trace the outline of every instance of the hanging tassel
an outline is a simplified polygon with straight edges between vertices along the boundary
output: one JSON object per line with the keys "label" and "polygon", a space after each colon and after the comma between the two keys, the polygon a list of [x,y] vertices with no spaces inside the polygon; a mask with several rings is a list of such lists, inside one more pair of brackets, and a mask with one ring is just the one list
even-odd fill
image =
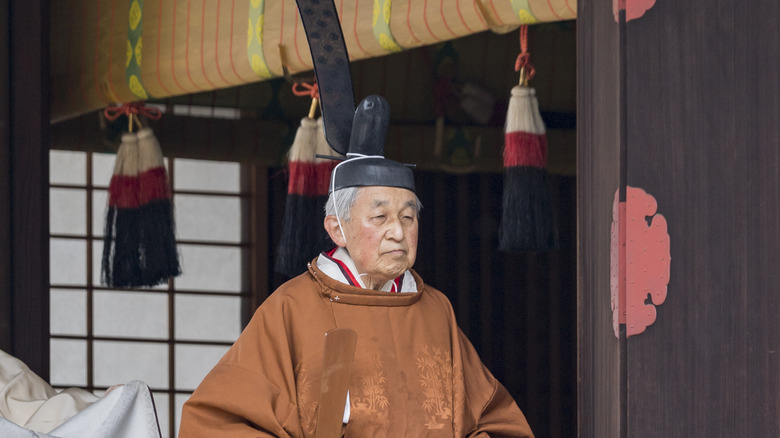
{"label": "hanging tassel", "polygon": [[323,227],[324,207],[327,200],[328,184],[331,170],[335,165],[334,161],[315,158],[315,154],[332,155],[332,151],[324,138],[321,119],[303,118],[288,155],[289,182],[285,208],[284,226],[278,248],[275,264],[275,270],[289,277],[294,277],[304,272],[308,263],[318,254],[329,247],[329,239]]}
{"label": "hanging tassel", "polygon": [[117,153],[114,171],[109,186],[109,196],[104,235],[104,244],[102,262],[102,282],[111,287],[133,287],[141,284],[141,267],[139,255],[140,235],[139,231],[138,166],[138,145],[137,135],[133,133],[124,133],[122,137],[122,141]]}
{"label": "hanging tassel", "polygon": [[128,103],[107,108],[104,112],[107,119],[112,121],[123,115],[128,117],[128,133],[122,134],[122,142],[117,154],[114,172],[109,187],[109,198],[104,236],[104,245],[102,263],[102,282],[111,287],[131,287],[154,286],[181,272],[176,247],[171,194],[160,146],[150,128],[142,128],[137,134],[132,132],[134,120],[140,128],[139,115],[158,120],[161,114],[157,109],[145,107],[142,103]]}
{"label": "hanging tassel", "polygon": [[289,277],[297,276],[305,271],[308,263],[322,251],[333,245],[323,227],[324,208],[327,198],[330,173],[336,163],[331,160],[317,159],[314,154],[331,155],[335,154],[325,140],[322,119],[316,120],[315,116],[319,100],[319,91],[316,81],[312,84],[302,83],[293,83],[293,93],[298,96],[308,96],[312,99],[308,116],[302,120],[288,155],[288,163],[289,176],[284,225],[277,252],[274,270]]}
{"label": "hanging tassel", "polygon": [[521,74],[520,85],[513,87],[508,108],[505,132],[504,165],[505,169],[502,218],[499,230],[499,247],[503,251],[548,250],[554,246],[553,221],[548,176],[546,171],[547,151],[547,143],[545,127],[540,114],[534,88],[527,87],[527,81],[533,77],[534,71],[529,61],[527,50],[527,26],[521,26],[521,42],[522,52],[516,63],[516,68]]}
{"label": "hanging tassel", "polygon": [[142,286],[154,286],[166,282],[170,278],[177,276],[181,273],[176,242],[174,217],[170,186],[162,152],[158,141],[150,128],[143,128],[138,134],[138,146],[139,160],[138,169],[139,191],[139,231]]}

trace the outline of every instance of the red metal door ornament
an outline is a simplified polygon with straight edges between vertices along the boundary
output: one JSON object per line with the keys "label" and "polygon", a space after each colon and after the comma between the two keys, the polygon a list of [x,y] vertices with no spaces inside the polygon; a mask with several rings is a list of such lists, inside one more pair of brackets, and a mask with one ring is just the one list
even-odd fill
{"label": "red metal door ornament", "polygon": [[626,21],[628,21],[639,18],[644,15],[644,13],[655,5],[656,0],[613,0],[613,12],[616,23],[619,21],[619,12],[625,9],[626,17]]}
{"label": "red metal door ornament", "polygon": [[657,200],[642,189],[628,186],[626,193],[627,202],[619,202],[619,193],[616,192],[613,205],[613,220],[611,232],[611,305],[613,313],[613,326],[616,336],[619,336],[619,324],[626,324],[626,337],[639,334],[656,321],[657,307],[665,302],[670,274],[670,241],[665,217],[657,213]]}

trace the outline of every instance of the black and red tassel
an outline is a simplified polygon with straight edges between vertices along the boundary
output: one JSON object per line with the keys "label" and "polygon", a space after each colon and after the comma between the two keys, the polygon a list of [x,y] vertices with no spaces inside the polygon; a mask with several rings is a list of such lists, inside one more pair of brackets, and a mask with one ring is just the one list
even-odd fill
{"label": "black and red tassel", "polygon": [[132,287],[140,284],[141,274],[141,266],[138,251],[140,244],[138,184],[138,152],[137,135],[133,133],[124,133],[122,139],[115,162],[114,172],[109,185],[108,204],[104,233],[104,242],[102,262],[102,283],[112,287]]}
{"label": "black and red tassel", "polygon": [[139,167],[139,216],[140,250],[142,282],[144,286],[151,286],[166,282],[169,278],[177,276],[181,273],[176,242],[175,227],[171,190],[160,145],[151,129],[145,128],[138,132]]}
{"label": "black and red tassel", "polygon": [[522,52],[516,63],[516,69],[521,72],[520,84],[513,87],[507,113],[505,129],[505,145],[503,159],[505,171],[504,181],[502,218],[499,230],[499,248],[504,251],[549,250],[554,246],[554,228],[548,176],[546,169],[547,159],[547,143],[545,127],[539,110],[534,88],[527,86],[527,82],[534,74],[526,48],[527,26],[521,26],[521,40]]}
{"label": "black and red tassel", "polygon": [[314,154],[329,155],[335,154],[326,142],[322,129],[322,121],[306,117],[302,119],[293,144],[290,150],[288,164],[289,178],[285,209],[285,217],[283,230],[278,247],[275,263],[275,270],[289,277],[294,277],[304,272],[308,263],[318,254],[332,245],[323,227],[324,209],[327,199],[330,174],[337,161],[316,158]]}
{"label": "black and red tassel", "polygon": [[[122,142],[118,151],[113,175],[109,185],[109,196],[104,235],[104,244],[102,262],[102,282],[111,287],[150,287],[160,284],[181,273],[175,235],[175,227],[171,191],[160,146],[151,129],[147,127],[136,133],[126,133],[122,135]],[[138,105],[125,105],[123,111],[138,115]]]}

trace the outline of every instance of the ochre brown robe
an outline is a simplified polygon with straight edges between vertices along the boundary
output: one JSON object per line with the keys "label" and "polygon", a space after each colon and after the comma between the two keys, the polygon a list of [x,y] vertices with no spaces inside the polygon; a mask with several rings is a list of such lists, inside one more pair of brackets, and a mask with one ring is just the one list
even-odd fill
{"label": "ochre brown robe", "polygon": [[308,272],[285,283],[262,304],[236,342],[202,382],[184,406],[179,437],[313,437],[315,433],[325,332],[334,328],[350,328],[359,335],[350,384],[350,418],[344,429],[346,437],[531,437],[532,432],[522,412],[506,390],[483,365],[472,345],[458,327],[450,302],[441,292],[423,284],[422,279],[412,271],[418,286],[418,293],[393,293],[372,291],[346,285],[323,274],[313,261]]}

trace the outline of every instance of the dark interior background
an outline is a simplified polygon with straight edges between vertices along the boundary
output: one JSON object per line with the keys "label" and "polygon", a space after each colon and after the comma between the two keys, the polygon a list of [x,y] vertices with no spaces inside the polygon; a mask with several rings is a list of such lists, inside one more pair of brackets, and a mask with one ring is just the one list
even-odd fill
{"label": "dark interior background", "polygon": [[[575,179],[570,176],[554,176],[550,178],[556,226],[556,249],[544,252],[505,253],[498,251],[498,228],[500,221],[503,178],[501,173],[454,175],[425,171],[416,174],[418,195],[424,207],[421,215],[418,253],[415,269],[427,283],[445,293],[453,304],[459,323],[492,373],[506,386],[524,412],[537,437],[571,437],[576,435],[576,326],[576,248]],[[277,169],[270,172],[270,205],[284,204],[286,181]],[[270,221],[271,264],[282,227],[283,214],[274,214]],[[272,290],[288,278],[275,273],[272,278]]]}

